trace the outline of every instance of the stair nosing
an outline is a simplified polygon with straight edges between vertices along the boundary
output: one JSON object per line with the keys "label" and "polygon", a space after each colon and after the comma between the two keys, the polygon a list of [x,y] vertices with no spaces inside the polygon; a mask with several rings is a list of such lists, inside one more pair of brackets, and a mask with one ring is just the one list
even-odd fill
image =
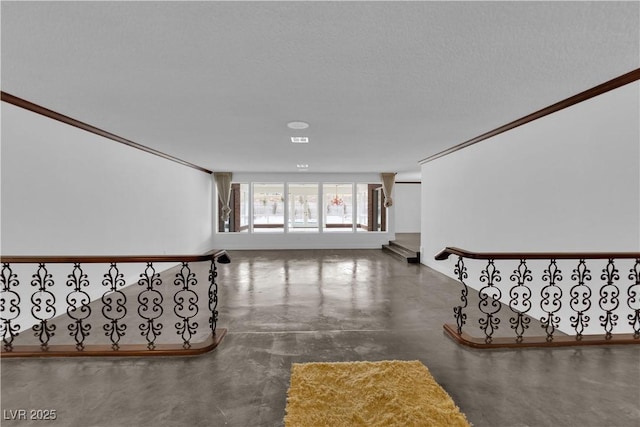
{"label": "stair nosing", "polygon": [[383,245],[382,244],[383,249],[390,251],[407,258],[417,258],[419,257],[419,253],[399,246]]}
{"label": "stair nosing", "polygon": [[413,248],[410,248],[402,244],[395,241],[389,241],[389,246],[399,247],[405,249],[409,251],[418,253],[420,251]]}

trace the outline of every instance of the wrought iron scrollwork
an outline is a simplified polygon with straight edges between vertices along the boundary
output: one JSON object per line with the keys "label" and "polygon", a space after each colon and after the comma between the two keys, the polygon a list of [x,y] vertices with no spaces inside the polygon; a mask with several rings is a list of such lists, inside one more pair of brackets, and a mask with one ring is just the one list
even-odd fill
{"label": "wrought iron scrollwork", "polygon": [[74,267],[72,273],[68,275],[67,286],[74,288],[67,295],[66,300],[68,305],[67,310],[67,314],[74,321],[68,325],[69,335],[73,337],[76,342],[76,348],[80,350],[84,349],[84,342],[86,337],[90,335],[91,325],[83,322],[91,315],[90,300],[89,295],[81,289],[89,286],[89,282],[87,276],[83,271],[79,263],[74,263]]}
{"label": "wrought iron scrollwork", "polygon": [[606,284],[600,288],[600,295],[599,306],[606,313],[599,317],[600,325],[604,327],[606,339],[611,339],[613,327],[617,325],[618,315],[612,312],[619,307],[619,288],[613,283],[620,279],[618,269],[615,267],[613,259],[609,259],[607,265],[602,271],[601,280],[606,281]]}
{"label": "wrought iron scrollwork", "polygon": [[561,270],[557,267],[556,260],[551,259],[548,268],[543,273],[542,280],[549,283],[541,289],[541,308],[546,314],[546,316],[542,316],[540,320],[547,335],[546,340],[553,341],[553,335],[560,322],[560,317],[555,314],[561,309],[562,289],[556,284],[562,280]]}
{"label": "wrought iron scrollwork", "polygon": [[16,274],[13,271],[9,263],[3,263],[0,277],[1,277],[2,290],[0,298],[0,312],[2,316],[0,327],[0,332],[2,336],[4,351],[12,351],[14,339],[19,335],[20,325],[11,323],[20,316],[20,303],[21,299],[18,293],[12,290],[20,284]]}
{"label": "wrought iron scrollwork", "polygon": [[163,313],[162,303],[163,301],[163,295],[157,290],[153,286],[161,286],[162,282],[160,274],[155,271],[152,262],[148,262],[144,272],[140,274],[140,278],[138,284],[146,288],[139,293],[137,299],[139,303],[138,314],[146,321],[139,325],[141,335],[145,337],[147,341],[147,346],[150,350],[155,348],[155,341],[160,334],[163,327],[162,323],[156,321]]}
{"label": "wrought iron scrollwork", "polygon": [[454,274],[456,274],[459,280],[462,285],[461,295],[460,299],[462,303],[462,305],[455,306],[453,310],[456,321],[458,334],[461,334],[462,332],[463,325],[466,324],[467,314],[462,311],[468,306],[468,287],[465,282],[468,277],[467,269],[464,264],[463,258],[459,256],[456,265],[454,269]]}
{"label": "wrought iron scrollwork", "polygon": [[591,279],[590,271],[587,267],[584,259],[580,259],[578,266],[572,271],[571,279],[579,283],[573,286],[570,291],[571,298],[570,303],[571,308],[576,314],[570,317],[571,325],[576,330],[576,340],[582,340],[584,330],[588,325],[590,318],[586,313],[591,308],[591,289],[584,284]]}
{"label": "wrought iron scrollwork", "polygon": [[216,263],[214,259],[212,259],[208,277],[209,279],[208,299],[209,311],[210,309],[209,325],[213,335],[215,335],[218,317],[218,313],[217,309],[218,299],[217,293],[218,287],[216,279],[218,274],[217,271],[217,267]]}
{"label": "wrought iron scrollwork", "polygon": [[634,331],[633,335],[636,339],[640,338],[640,300],[638,296],[640,293],[640,257],[635,262],[634,266],[630,269],[630,273],[628,277],[632,282],[627,291],[628,297],[627,302],[628,306],[633,312],[628,315],[629,325],[631,325]]}
{"label": "wrought iron scrollwork", "polygon": [[[217,330],[219,264],[228,264],[231,258],[222,250],[199,255],[75,256],[38,256],[4,255],[0,261],[0,356],[7,358],[40,356],[53,357],[90,356],[194,355],[209,351],[220,343],[227,329]],[[122,265],[137,265],[132,286]],[[159,266],[177,265],[163,273]],[[24,327],[31,338],[23,343]],[[209,285],[205,284],[208,271]],[[92,272],[97,266],[95,278]],[[207,335],[209,329],[214,336]]]}
{"label": "wrought iron scrollwork", "polygon": [[511,287],[509,294],[511,298],[509,304],[510,309],[517,315],[510,318],[511,327],[516,333],[516,342],[522,342],[524,331],[529,328],[530,318],[525,315],[531,308],[531,303],[530,301],[532,293],[530,288],[526,286],[526,282],[530,282],[533,279],[531,271],[527,267],[525,259],[521,259],[519,264],[510,277],[510,281],[518,283],[516,286]]}
{"label": "wrought iron scrollwork", "polygon": [[114,350],[118,350],[120,339],[126,334],[127,325],[119,322],[127,315],[126,303],[127,301],[126,295],[117,288],[125,287],[125,281],[123,275],[119,270],[116,263],[111,263],[109,270],[103,277],[102,285],[110,288],[103,294],[101,299],[103,303],[102,311],[103,315],[110,322],[103,325],[103,329],[105,332],[105,336],[109,337]]}
{"label": "wrought iron scrollwork", "polygon": [[501,279],[499,270],[496,269],[493,259],[489,259],[486,268],[481,272],[480,281],[487,284],[479,292],[480,296],[479,307],[480,311],[485,314],[485,318],[479,318],[480,329],[484,331],[485,335],[485,342],[490,344],[494,332],[499,328],[500,318],[496,317],[501,308],[500,299],[502,296],[500,289],[495,286]]}
{"label": "wrought iron scrollwork", "polygon": [[54,283],[52,276],[48,271],[44,263],[40,263],[36,273],[32,275],[31,285],[38,288],[31,296],[32,307],[31,312],[34,318],[40,322],[32,327],[34,334],[39,340],[42,348],[47,350],[50,339],[55,335],[56,325],[48,323],[56,314],[55,304],[56,300],[55,295],[46,288],[53,287]]}
{"label": "wrought iron scrollwork", "polygon": [[197,281],[195,273],[191,272],[188,262],[183,262],[180,271],[176,274],[175,285],[182,288],[174,294],[174,313],[181,319],[175,325],[178,334],[183,340],[183,345],[186,349],[191,346],[190,342],[198,327],[198,323],[190,320],[198,314],[198,294],[188,287],[197,285]]}

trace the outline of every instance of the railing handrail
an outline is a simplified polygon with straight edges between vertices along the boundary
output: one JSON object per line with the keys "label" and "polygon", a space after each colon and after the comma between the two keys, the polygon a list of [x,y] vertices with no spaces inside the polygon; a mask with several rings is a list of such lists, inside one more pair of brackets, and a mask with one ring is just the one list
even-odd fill
{"label": "railing handrail", "polygon": [[[226,332],[224,328],[218,329],[217,263],[230,264],[230,258],[225,250],[216,249],[200,255],[63,256],[0,256],[3,311],[0,326],[2,345],[0,357],[118,356],[169,355],[192,355],[204,353],[216,347]],[[19,322],[20,316],[28,310],[31,301],[32,329],[39,341],[39,345],[20,344],[14,345],[14,341],[21,333]],[[108,270],[100,282],[101,295],[90,294],[84,289],[97,282],[88,279],[82,264],[107,264]],[[127,296],[123,291],[128,285],[123,273],[119,269],[121,263],[146,264],[131,295]],[[138,326],[147,344],[120,342],[127,334],[127,316],[137,314],[142,322]],[[49,264],[71,264],[74,268],[65,281],[57,282],[68,291],[65,297],[56,292],[56,281],[48,270]],[[55,318],[65,311],[71,322],[66,326],[76,345],[51,340],[56,334]],[[183,342],[166,344],[156,342],[162,333],[165,314],[174,317],[171,322]],[[211,334],[204,341],[192,342],[198,333],[199,323],[194,320],[205,303],[209,314],[208,325]],[[87,339],[95,329],[96,313],[102,314],[102,332],[109,338],[109,343],[87,344]],[[13,264],[34,264],[38,270],[30,278],[22,281],[12,269]],[[174,280],[163,278],[153,263],[183,264],[175,273]],[[208,273],[202,269],[192,270],[189,263],[205,262],[209,264]],[[203,275],[208,281],[208,287],[195,290]],[[167,286],[169,282],[178,287],[171,298]],[[21,282],[23,289],[30,284],[30,296],[20,291]],[[174,307],[164,306],[165,301],[175,303]],[[156,288],[164,284],[162,291]],[[96,290],[98,285],[90,288]]]}
{"label": "railing handrail", "polygon": [[121,255],[117,256],[108,255],[94,256],[81,255],[81,256],[68,255],[54,256],[0,256],[0,262],[5,263],[70,263],[131,263],[154,262],[194,262],[214,260],[224,264],[230,261],[226,250],[213,250],[201,255],[137,255],[125,256]]}
{"label": "railing handrail", "polygon": [[[640,344],[640,309],[637,298],[640,290],[640,252],[474,252],[454,247],[446,247],[434,257],[439,261],[448,259],[450,255],[458,255],[453,274],[461,285],[460,302],[453,310],[456,325],[444,325],[446,333],[459,343],[478,348],[504,348],[584,345]],[[478,292],[478,326],[485,336],[481,338],[470,336],[463,329],[468,317],[470,288]],[[512,313],[508,325],[515,333],[515,338],[494,338],[494,332],[500,328],[503,305]],[[479,274],[479,287],[467,284],[471,279],[469,270],[465,264],[465,259],[486,260],[486,265]],[[600,278],[600,290],[591,288],[592,273],[586,259],[606,262],[599,275],[594,269],[594,283]],[[545,335],[524,337],[532,318],[538,319]],[[573,337],[553,335],[559,329],[563,320],[576,331]],[[500,267],[496,260],[519,260],[517,266],[510,274]],[[533,270],[539,270],[540,266],[530,269],[526,262],[536,260],[548,262],[540,277]],[[620,333],[614,329],[619,321],[628,321],[634,333]],[[603,329],[603,334],[584,333],[592,321],[598,323]],[[627,265],[619,259],[632,259],[633,266],[626,272]],[[509,285],[498,285],[504,278],[508,278]],[[575,261],[577,265],[567,268],[565,263]],[[531,283],[537,277],[541,278],[543,284]],[[562,283],[563,276],[570,284]],[[557,261],[564,260],[559,268]],[[624,267],[616,266],[619,261]],[[617,282],[622,278],[626,283]],[[626,282],[625,275],[631,281]]]}
{"label": "railing handrail", "polygon": [[455,247],[446,247],[435,255],[435,260],[439,261],[448,259],[450,255],[457,255],[464,258],[489,260],[508,259],[518,260],[521,259],[629,259],[640,258],[640,252],[475,252]]}

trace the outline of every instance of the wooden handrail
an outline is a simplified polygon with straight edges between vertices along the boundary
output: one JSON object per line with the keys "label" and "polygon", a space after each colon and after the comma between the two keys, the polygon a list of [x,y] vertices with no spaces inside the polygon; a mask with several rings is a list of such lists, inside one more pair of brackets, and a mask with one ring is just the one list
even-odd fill
{"label": "wooden handrail", "polygon": [[558,259],[629,259],[640,258],[640,252],[474,252],[454,247],[446,247],[435,256],[435,259],[439,261],[448,259],[450,255],[457,255],[464,258],[486,260],[491,259],[495,260],[500,259]]}
{"label": "wooden handrail", "polygon": [[0,256],[0,262],[5,263],[108,263],[130,263],[153,262],[195,262],[211,260],[216,260],[221,263],[225,264],[230,262],[230,258],[225,250],[214,250],[201,255],[145,255],[123,256],[74,256],[70,255],[58,256]]}

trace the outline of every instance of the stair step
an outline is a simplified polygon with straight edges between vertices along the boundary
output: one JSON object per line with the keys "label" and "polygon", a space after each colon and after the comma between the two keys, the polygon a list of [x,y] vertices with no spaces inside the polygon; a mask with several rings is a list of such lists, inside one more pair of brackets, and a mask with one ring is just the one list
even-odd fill
{"label": "stair step", "polygon": [[395,252],[399,254],[408,256],[415,255],[415,252],[401,246],[394,245],[388,244],[390,245],[383,245],[383,247],[385,247],[389,250]]}
{"label": "stair step", "polygon": [[409,263],[418,263],[420,259],[419,253],[407,249],[397,245],[393,245],[389,244],[390,245],[382,245],[383,250],[391,254],[404,260]]}
{"label": "stair step", "polygon": [[400,243],[396,241],[389,241],[389,246],[399,247],[411,252],[417,253],[420,250],[413,248],[411,248]]}

